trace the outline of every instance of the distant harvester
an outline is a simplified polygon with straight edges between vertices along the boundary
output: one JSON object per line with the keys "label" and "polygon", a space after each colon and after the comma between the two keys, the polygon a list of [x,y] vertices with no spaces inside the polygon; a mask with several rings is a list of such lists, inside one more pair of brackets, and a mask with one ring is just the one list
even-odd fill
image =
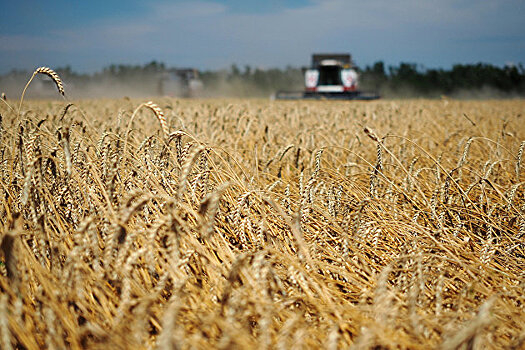
{"label": "distant harvester", "polygon": [[329,53],[327,54],[313,54],[311,67],[303,69],[305,82],[305,90],[302,92],[291,92],[283,91],[279,92],[274,96],[278,99],[331,99],[354,100],[370,100],[379,98],[378,94],[361,92],[358,88],[358,74],[353,65],[350,54]]}
{"label": "distant harvester", "polygon": [[175,69],[171,69],[161,73],[158,83],[158,95],[164,95],[182,97],[195,97],[200,93],[203,87],[203,84],[199,77],[198,70],[193,68],[179,68]]}

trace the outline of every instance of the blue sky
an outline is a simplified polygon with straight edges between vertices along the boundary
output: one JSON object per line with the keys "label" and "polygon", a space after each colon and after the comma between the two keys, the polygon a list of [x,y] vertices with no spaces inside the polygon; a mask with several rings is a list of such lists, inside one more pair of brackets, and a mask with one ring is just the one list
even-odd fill
{"label": "blue sky", "polygon": [[243,1],[239,0],[167,1],[99,1],[81,1],[77,0],[43,1],[20,0],[16,1],[2,1],[0,17],[0,74],[13,69],[32,69],[43,64],[53,68],[69,65],[76,71],[87,72],[98,71],[112,63],[143,64],[153,60],[161,61],[170,66],[189,66],[205,69],[227,68],[233,63],[264,68],[307,65],[312,52],[350,52],[360,67],[382,59],[387,64],[413,62],[428,67],[449,67],[453,64],[482,62],[500,65],[511,63],[525,63],[525,0],[476,1],[472,0],[447,0],[437,1],[415,0],[371,0],[367,1],[335,0]]}

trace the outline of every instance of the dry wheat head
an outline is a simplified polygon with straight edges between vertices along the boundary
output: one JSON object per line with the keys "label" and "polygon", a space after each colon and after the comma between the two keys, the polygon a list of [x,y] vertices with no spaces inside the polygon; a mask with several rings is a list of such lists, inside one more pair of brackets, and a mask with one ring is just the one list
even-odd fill
{"label": "dry wheat head", "polygon": [[38,73],[47,75],[48,76],[54,81],[60,94],[65,95],[65,93],[63,83],[61,79],[57,73],[51,69],[47,67],[40,67],[35,70],[35,74],[39,74]]}
{"label": "dry wheat head", "polygon": [[157,117],[160,123],[165,137],[168,137],[169,133],[169,129],[163,112],[160,107],[151,101],[147,101],[144,105],[152,110]]}

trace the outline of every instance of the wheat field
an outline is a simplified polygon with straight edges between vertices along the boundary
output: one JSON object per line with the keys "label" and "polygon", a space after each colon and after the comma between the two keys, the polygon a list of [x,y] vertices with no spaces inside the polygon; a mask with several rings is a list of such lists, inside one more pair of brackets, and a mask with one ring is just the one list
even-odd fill
{"label": "wheat field", "polygon": [[525,101],[391,100],[364,102],[154,99],[21,101],[1,100],[0,347],[4,349],[317,349],[520,349],[525,345],[525,176],[523,154],[525,146]]}

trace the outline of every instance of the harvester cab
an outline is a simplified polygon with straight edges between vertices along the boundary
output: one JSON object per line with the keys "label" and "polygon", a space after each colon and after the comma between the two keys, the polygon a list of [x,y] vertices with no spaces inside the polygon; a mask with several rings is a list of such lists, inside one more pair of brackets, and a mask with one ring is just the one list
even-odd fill
{"label": "harvester cab", "polygon": [[306,94],[315,94],[319,93],[336,95],[342,93],[357,92],[358,78],[357,72],[352,67],[351,56],[348,54],[331,55],[327,54],[314,54],[312,58],[312,66],[305,71],[305,82]]}
{"label": "harvester cab", "polygon": [[313,54],[311,66],[303,69],[305,85],[305,89],[303,93],[295,92],[279,92],[275,95],[277,99],[342,99],[349,100],[353,99],[368,100],[380,98],[377,94],[361,92],[358,88],[358,74],[353,64],[350,54]]}

